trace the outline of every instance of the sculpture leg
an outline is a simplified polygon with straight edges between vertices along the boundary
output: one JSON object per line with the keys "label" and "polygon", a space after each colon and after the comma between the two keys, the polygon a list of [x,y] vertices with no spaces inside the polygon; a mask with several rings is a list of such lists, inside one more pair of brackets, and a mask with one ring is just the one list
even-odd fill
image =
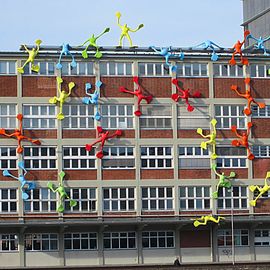
{"label": "sculpture leg", "polygon": [[24,68],[30,61],[28,60],[30,59],[26,60],[22,67],[18,67],[17,70],[19,73],[24,74]]}
{"label": "sculpture leg", "polygon": [[49,99],[49,103],[54,104],[55,104],[59,101],[57,97],[55,95],[54,97]]}
{"label": "sculpture leg", "polygon": [[133,47],[132,41],[128,33],[127,32],[126,36],[130,44],[130,47]]}
{"label": "sculpture leg", "polygon": [[61,52],[59,58],[58,63],[56,65],[56,69],[62,69],[61,59],[63,54],[63,52]]}
{"label": "sculpture leg", "polygon": [[229,64],[233,66],[233,65],[237,64],[236,63],[234,55],[235,57],[235,51],[232,55],[231,60],[230,58]]}
{"label": "sculpture leg", "polygon": [[213,159],[213,160],[217,158],[216,150],[216,146],[217,145],[213,144],[212,151],[211,159]]}
{"label": "sculpture leg", "polygon": [[84,50],[82,52],[82,57],[85,59],[89,58],[88,57],[88,53],[87,52],[88,48],[90,45],[89,43]]}
{"label": "sculpture leg", "polygon": [[142,115],[140,108],[140,104],[142,100],[142,97],[138,97],[137,105],[137,109],[134,113],[135,115],[139,117],[140,116]]}
{"label": "sculpture leg", "polygon": [[121,34],[118,47],[122,47],[122,41],[124,37],[124,34]]}
{"label": "sculpture leg", "polygon": [[61,102],[60,101],[59,110],[60,110],[57,116],[58,121],[59,120],[63,120],[65,117],[62,111],[63,107],[63,103]]}

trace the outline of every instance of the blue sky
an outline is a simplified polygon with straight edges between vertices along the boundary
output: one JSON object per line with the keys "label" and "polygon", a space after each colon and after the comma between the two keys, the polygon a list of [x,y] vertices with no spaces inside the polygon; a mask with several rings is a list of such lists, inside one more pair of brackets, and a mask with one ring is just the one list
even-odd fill
{"label": "blue sky", "polygon": [[156,0],[35,0],[1,0],[0,31],[1,36],[0,51],[13,51],[19,49],[20,44],[33,44],[35,39],[42,39],[44,45],[60,45],[64,42],[77,46],[87,39],[92,33],[99,34],[105,27],[110,27],[111,31],[99,40],[99,45],[110,46],[117,46],[120,30],[116,24],[115,12],[119,10],[122,14],[121,23],[127,23],[131,28],[135,28],[139,23],[144,23],[145,27],[138,32],[132,35],[133,45],[144,46],[163,46],[190,47],[198,44],[205,40],[209,39],[223,47],[231,47],[237,40],[243,38],[242,21],[242,1],[238,0],[172,0],[168,1]]}

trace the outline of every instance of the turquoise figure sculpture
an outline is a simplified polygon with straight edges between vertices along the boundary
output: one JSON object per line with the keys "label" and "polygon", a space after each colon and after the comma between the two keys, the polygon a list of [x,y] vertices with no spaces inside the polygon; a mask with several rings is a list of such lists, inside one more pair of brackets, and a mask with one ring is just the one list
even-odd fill
{"label": "turquoise figure sculpture", "polygon": [[250,34],[245,38],[250,39],[252,39],[256,41],[255,45],[254,43],[254,48],[258,50],[261,50],[265,53],[263,54],[268,56],[270,54],[267,51],[267,50],[264,44],[266,42],[269,40],[270,40],[270,36],[266,38],[262,38],[261,35],[259,38],[255,38],[252,34]]}
{"label": "turquoise figure sculpture", "polygon": [[192,49],[201,48],[205,50],[209,50],[208,49],[212,50],[211,59],[212,61],[216,61],[218,60],[218,56],[216,52],[217,49],[222,49],[222,47],[221,47],[212,41],[211,40],[207,40],[198,45],[192,48]]}
{"label": "turquoise figure sculpture", "polygon": [[71,66],[73,68],[74,68],[78,65],[77,64],[73,55],[72,55],[70,51],[71,49],[70,45],[67,43],[63,43],[61,52],[60,53],[59,59],[57,65],[56,63],[56,68],[58,69],[62,69],[62,65],[61,63],[62,57],[63,55],[67,56],[70,55],[72,59]]}

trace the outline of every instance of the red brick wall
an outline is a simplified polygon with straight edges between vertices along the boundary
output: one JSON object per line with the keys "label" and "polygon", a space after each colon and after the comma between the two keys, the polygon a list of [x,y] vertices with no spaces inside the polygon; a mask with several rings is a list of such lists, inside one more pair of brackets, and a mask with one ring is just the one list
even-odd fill
{"label": "red brick wall", "polygon": [[118,170],[103,169],[102,172],[102,176],[103,180],[134,180],[135,178],[135,171],[134,169]]}
{"label": "red brick wall", "polygon": [[[202,136],[201,136],[197,133],[197,129],[185,130],[180,129],[180,131],[178,128],[178,138],[199,138],[203,140]],[[203,134],[207,135],[211,132],[209,130],[203,129]]]}
{"label": "red brick wall", "polygon": [[[23,76],[22,79],[22,93],[23,97],[53,97],[53,96],[57,95],[57,86],[56,77],[50,77],[42,76],[38,77],[34,76]],[[49,102],[49,98],[48,99]]]}
{"label": "red brick wall", "polygon": [[181,169],[179,170],[178,171],[178,176],[180,180],[183,179],[207,179],[211,178],[211,170],[209,169]]}
{"label": "red brick wall", "polygon": [[2,76],[1,74],[0,79],[0,96],[3,97],[9,96],[10,97],[16,97],[17,95],[17,76]]}
{"label": "red brick wall", "polygon": [[252,137],[255,138],[269,138],[270,132],[270,127],[269,123],[270,119],[269,118],[267,119],[252,119],[253,126],[252,129]]}
{"label": "red brick wall", "polygon": [[173,131],[171,130],[140,130],[140,137],[143,138],[173,138]]}
{"label": "red brick wall", "polygon": [[270,171],[270,158],[264,158],[266,159],[259,158],[255,158],[252,163],[253,167],[253,178],[265,178],[267,171]]}
{"label": "red brick wall", "polygon": [[28,136],[27,137],[40,139],[41,138],[52,139],[56,139],[57,137],[57,130],[55,129],[41,130],[29,129],[24,129],[23,132],[24,132],[24,136]]}
{"label": "red brick wall", "polygon": [[179,211],[179,215],[185,216],[189,216],[193,218],[195,216],[197,216],[208,215],[212,213],[211,211]]}
{"label": "red brick wall", "polygon": [[[243,215],[244,214],[248,215],[249,211],[250,210],[233,210],[233,213],[234,215],[241,214]],[[217,213],[219,215],[231,215],[231,210],[218,210]]]}
{"label": "red brick wall", "polygon": [[247,179],[248,177],[248,169],[242,168],[235,168],[227,169],[223,168],[219,170],[225,173],[225,175],[229,175],[231,171],[234,171],[236,174],[236,178],[239,179]]}
{"label": "red brick wall", "polygon": [[62,137],[65,138],[96,138],[96,131],[95,129],[83,130],[71,130],[63,129],[62,132]]}
{"label": "red brick wall", "polygon": [[140,78],[139,81],[142,88],[144,92],[144,94],[149,94],[153,96],[155,98],[159,98],[163,97],[166,98],[170,98],[172,94],[172,89],[171,78],[159,78],[161,77],[156,78],[152,77],[154,78]]}
{"label": "red brick wall", "polygon": [[257,213],[269,213],[270,211],[270,202],[269,198],[266,198],[262,199],[258,199],[255,207],[254,208],[254,212]]}
{"label": "red brick wall", "polygon": [[38,170],[29,170],[27,174],[27,180],[31,181],[32,180],[37,180],[52,181],[56,181],[58,178],[57,174],[57,170],[46,170],[40,169]]}
{"label": "red brick wall", "polygon": [[241,93],[245,93],[245,86],[244,79],[242,78],[215,78],[214,81],[214,97],[217,98],[241,98],[235,92],[231,90],[231,86],[233,85],[237,85],[239,90]]}
{"label": "red brick wall", "polygon": [[155,169],[142,169],[141,172],[141,179],[173,179],[174,177],[174,170],[172,169],[159,169],[161,170]]}
{"label": "red brick wall", "polygon": [[174,215],[174,211],[142,211],[142,214],[145,215],[150,215],[159,216],[163,216]]}
{"label": "red brick wall", "polygon": [[[221,139],[224,138],[232,138],[232,140],[235,139],[237,139],[236,135],[229,129],[219,129],[221,130],[217,130],[217,138]],[[242,130],[237,130],[241,135]]]}
{"label": "red brick wall", "polygon": [[96,180],[97,178],[97,171],[95,170],[83,170],[79,169],[81,170],[65,170],[66,175],[65,179],[68,180]]}
{"label": "red brick wall", "polygon": [[202,98],[208,98],[209,96],[209,79],[207,78],[178,78],[179,83],[180,84],[178,85],[184,89],[190,89],[190,93],[193,94],[197,91],[198,91],[202,94]]}
{"label": "red brick wall", "polygon": [[[3,176],[3,172],[1,169],[0,174],[0,181],[18,181],[10,177],[7,177]],[[9,170],[10,173],[15,176],[18,177],[18,171],[16,170]]]}
{"label": "red brick wall", "polygon": [[269,87],[270,89],[270,80],[268,79],[252,79],[251,82],[251,93],[254,98],[270,98]]}
{"label": "red brick wall", "polygon": [[136,216],[136,212],[124,212],[118,211],[116,212],[103,212],[103,216],[114,217],[119,217],[126,216],[124,217],[129,216]]}
{"label": "red brick wall", "polygon": [[[197,229],[193,231],[180,231],[180,247],[183,248],[193,248],[206,247],[210,247],[211,245],[210,234],[210,230],[201,230]],[[194,239],[196,239],[196,241],[191,241]]]}

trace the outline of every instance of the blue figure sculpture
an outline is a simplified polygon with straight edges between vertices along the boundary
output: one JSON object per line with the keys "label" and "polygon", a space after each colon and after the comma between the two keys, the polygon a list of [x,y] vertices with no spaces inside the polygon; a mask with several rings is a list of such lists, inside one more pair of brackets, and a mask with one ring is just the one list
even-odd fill
{"label": "blue figure sculpture", "polygon": [[77,64],[75,60],[73,55],[71,54],[70,50],[71,48],[69,44],[67,43],[63,43],[61,52],[59,58],[57,65],[56,63],[56,68],[58,69],[62,69],[62,67],[61,60],[63,55],[70,55],[72,58],[71,67],[74,68],[75,68]]}
{"label": "blue figure sculpture", "polygon": [[198,45],[194,47],[193,48],[193,49],[200,48],[204,49],[205,50],[210,49],[212,50],[211,59],[212,61],[216,61],[218,60],[218,56],[215,50],[218,49],[224,49],[218,45],[210,40],[207,40]]}
{"label": "blue figure sculpture", "polygon": [[91,83],[86,83],[85,85],[85,89],[86,95],[90,96],[88,97],[84,97],[82,100],[83,103],[88,105],[91,104],[95,105],[96,109],[95,117],[94,115],[95,120],[99,121],[101,120],[101,116],[98,110],[98,101],[100,93],[100,88],[102,84],[102,82],[101,81],[97,81],[95,85],[95,90],[93,94],[89,93],[89,91],[92,87]]}
{"label": "blue figure sculpture", "polygon": [[267,53],[267,49],[265,48],[264,43],[269,40],[270,40],[270,36],[266,38],[262,38],[261,35],[259,38],[255,38],[252,34],[249,34],[247,37],[247,39],[252,39],[256,41],[258,43],[254,44],[254,47],[259,50],[263,50],[264,54],[265,55],[269,55],[269,53]]}
{"label": "blue figure sculpture", "polygon": [[154,46],[150,46],[150,48],[154,50],[154,51],[158,53],[165,58],[166,65],[170,68],[172,72],[176,72],[177,70],[177,66],[173,65],[169,62],[169,58],[173,56],[175,56],[175,54],[170,51],[172,51],[171,47],[160,47],[160,49],[158,49]]}
{"label": "blue figure sculpture", "polygon": [[34,182],[28,181],[25,178],[26,173],[27,175],[27,171],[24,166],[24,162],[22,161],[18,163],[18,166],[22,171],[23,169],[23,173],[21,175],[20,173],[18,177],[13,176],[8,170],[4,170],[3,172],[3,176],[10,177],[11,177],[18,180],[20,183],[20,187],[22,194],[22,196],[23,200],[27,200],[29,197],[29,195],[25,192],[32,190],[36,188],[36,184]]}

